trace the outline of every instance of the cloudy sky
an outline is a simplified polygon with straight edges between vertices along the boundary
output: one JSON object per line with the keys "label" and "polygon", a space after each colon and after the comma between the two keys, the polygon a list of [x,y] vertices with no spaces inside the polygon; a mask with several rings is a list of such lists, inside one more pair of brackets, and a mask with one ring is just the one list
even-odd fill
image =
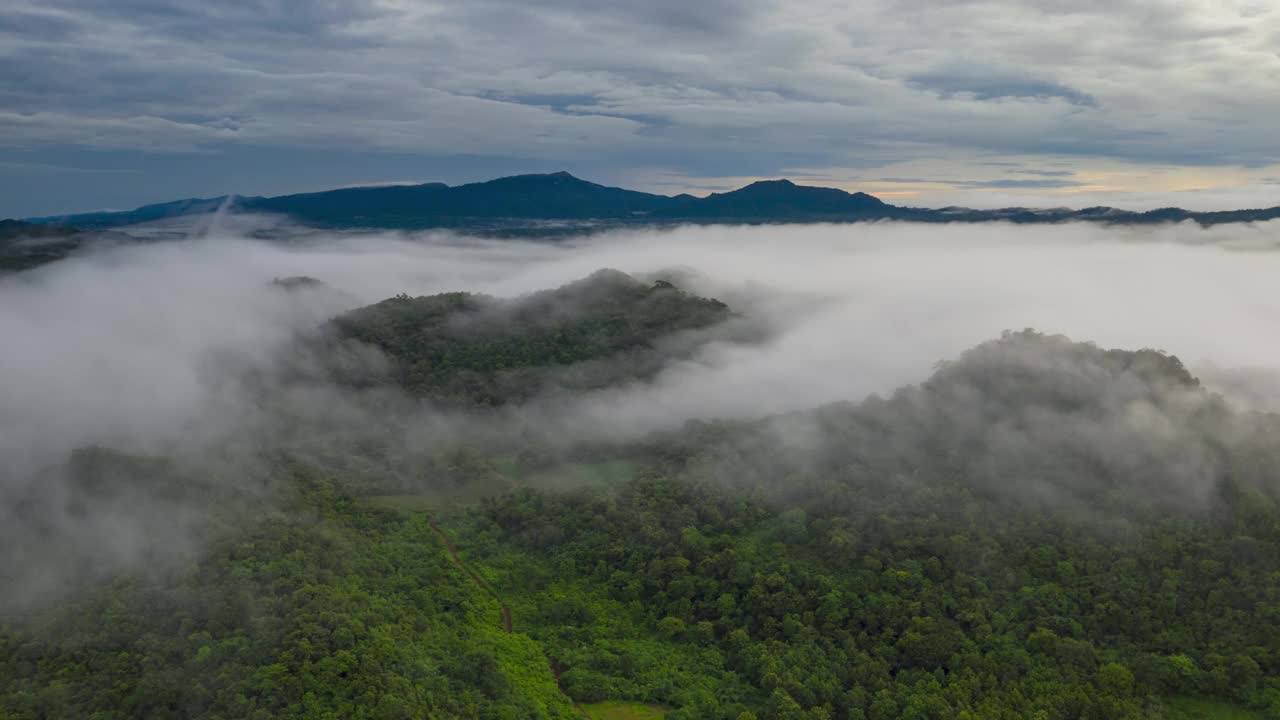
{"label": "cloudy sky", "polygon": [[1228,207],[1280,205],[1280,2],[1254,0],[299,0],[6,0],[0,10],[0,216],[29,216],[226,193],[277,194],[355,184],[413,181],[465,182],[521,172],[567,170],[590,180],[661,192],[709,192],[772,176],[867,191],[903,205],[1005,204]]}

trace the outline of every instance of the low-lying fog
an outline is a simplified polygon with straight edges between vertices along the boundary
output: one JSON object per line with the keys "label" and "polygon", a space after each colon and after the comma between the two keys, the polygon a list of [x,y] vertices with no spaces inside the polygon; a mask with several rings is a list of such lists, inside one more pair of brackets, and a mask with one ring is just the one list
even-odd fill
{"label": "low-lying fog", "polygon": [[[237,425],[243,399],[233,388],[236,372],[267,363],[293,334],[343,310],[401,293],[420,295],[461,289],[508,297],[560,285],[607,266],[635,274],[666,273],[687,289],[724,300],[741,313],[767,320],[775,334],[763,345],[717,345],[666,372],[654,383],[583,402],[584,427],[622,431],[674,426],[691,417],[762,415],[859,397],[925,378],[934,364],[1007,329],[1030,327],[1118,348],[1166,349],[1240,401],[1266,404],[1278,388],[1267,371],[1280,365],[1280,295],[1273,290],[1280,273],[1280,225],[1116,229],[1082,224],[1058,226],[865,224],[813,226],[703,227],[617,233],[561,242],[474,239],[441,233],[312,235],[285,243],[249,239],[244,217],[199,239],[132,246],[74,258],[0,280],[0,428],[0,452],[13,464],[43,464],[74,447],[94,442],[159,451],[169,444],[219,437]],[[298,275],[319,278],[327,288],[287,293],[271,285],[271,279]]]}

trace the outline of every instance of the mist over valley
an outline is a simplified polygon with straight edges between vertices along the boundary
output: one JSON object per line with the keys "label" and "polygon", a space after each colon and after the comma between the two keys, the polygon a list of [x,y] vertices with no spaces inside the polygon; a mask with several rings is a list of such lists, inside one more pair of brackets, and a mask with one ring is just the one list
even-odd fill
{"label": "mist over valley", "polygon": [[[234,706],[288,715],[309,682],[324,683],[329,703],[412,713],[507,707],[539,717],[618,697],[693,718],[763,706],[763,717],[786,717],[783,698],[842,717],[940,674],[942,698],[1025,634],[1028,664],[1122,713],[1177,712],[1160,697],[1180,693],[1260,703],[1275,639],[1221,613],[1222,603],[1251,608],[1271,591],[1279,449],[1274,366],[1271,225],[1125,227],[914,224],[702,226],[614,231],[558,240],[488,239],[442,231],[361,233],[290,230],[285,241],[260,236],[277,220],[233,215],[160,242],[105,243],[0,280],[0,333],[18,339],[0,359],[5,645],[6,706],[19,718],[44,712],[53,657],[95,657],[75,682],[91,688],[108,658],[144,683],[84,702],[111,711],[205,716]],[[343,644],[421,664],[357,675],[441,689],[417,700],[321,678]],[[1114,577],[1188,579],[1118,606]],[[342,592],[379,601],[332,616],[330,631],[300,627]],[[258,663],[284,663],[291,679],[249,700]],[[110,636],[83,626],[111,607],[138,630]],[[772,669],[766,653],[820,652],[825,661]],[[736,701],[701,693],[699,681],[728,672]],[[140,642],[167,654],[162,667],[118,654]],[[1015,701],[993,687],[968,701],[990,713]],[[860,662],[870,694],[835,690]],[[1073,700],[1038,691],[1016,712]],[[457,652],[494,680],[454,674]],[[1193,618],[1215,628],[1200,635],[1168,635]],[[157,696],[163,666],[187,679]],[[1243,662],[1257,678],[1240,687],[1229,673]],[[409,634],[380,651],[370,644],[385,634]],[[916,610],[871,609],[895,596]],[[304,632],[311,650],[284,650]],[[440,532],[464,554],[444,555]]]}

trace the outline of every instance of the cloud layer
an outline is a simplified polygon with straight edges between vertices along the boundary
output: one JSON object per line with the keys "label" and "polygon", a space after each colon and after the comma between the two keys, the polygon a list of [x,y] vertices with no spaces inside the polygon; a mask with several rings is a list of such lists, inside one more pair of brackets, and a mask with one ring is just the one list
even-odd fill
{"label": "cloud layer", "polygon": [[[890,223],[847,226],[704,227],[611,235],[558,244],[456,239],[448,235],[318,236],[286,246],[249,240],[223,228],[200,240],[127,247],[75,258],[0,281],[0,336],[23,339],[0,357],[0,452],[13,464],[37,467],[80,445],[100,443],[153,452],[220,440],[244,425],[246,399],[236,392],[238,373],[271,365],[296,334],[343,310],[403,292],[413,295],[469,290],[507,297],[563,285],[605,266],[639,274],[676,273],[692,291],[719,299],[776,329],[764,345],[720,344],[648,384],[582,407],[586,427],[643,430],[672,427],[691,417],[764,415],[860,397],[924,379],[935,363],[1008,329],[1034,328],[1121,348],[1155,347],[1176,353],[1192,367],[1274,369],[1280,348],[1270,329],[1280,317],[1280,301],[1270,289],[1280,265],[1274,225],[1127,229],[1072,225],[1027,229],[1010,225],[934,226]],[[293,275],[317,277],[329,287],[313,294],[282,293],[270,280]]]}

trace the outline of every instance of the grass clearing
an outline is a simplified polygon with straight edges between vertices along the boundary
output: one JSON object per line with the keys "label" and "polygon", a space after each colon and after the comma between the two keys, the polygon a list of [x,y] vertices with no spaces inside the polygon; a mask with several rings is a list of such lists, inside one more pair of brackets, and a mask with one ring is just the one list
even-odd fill
{"label": "grass clearing", "polygon": [[610,461],[598,463],[572,463],[554,469],[537,472],[527,477],[526,484],[539,489],[563,491],[589,487],[600,489],[609,489],[622,484],[634,476],[637,468],[635,463],[628,461]]}
{"label": "grass clearing", "polygon": [[423,512],[429,512],[438,508],[440,504],[440,498],[421,495],[379,495],[363,497],[360,501],[370,507],[381,509],[392,510],[404,513]]}
{"label": "grass clearing", "polygon": [[666,715],[668,708],[658,705],[631,702],[611,701],[581,705],[593,720],[662,720]]}
{"label": "grass clearing", "polygon": [[1262,716],[1258,713],[1242,707],[1219,701],[1185,696],[1179,696],[1166,699],[1167,717],[1171,720],[1260,720]]}

